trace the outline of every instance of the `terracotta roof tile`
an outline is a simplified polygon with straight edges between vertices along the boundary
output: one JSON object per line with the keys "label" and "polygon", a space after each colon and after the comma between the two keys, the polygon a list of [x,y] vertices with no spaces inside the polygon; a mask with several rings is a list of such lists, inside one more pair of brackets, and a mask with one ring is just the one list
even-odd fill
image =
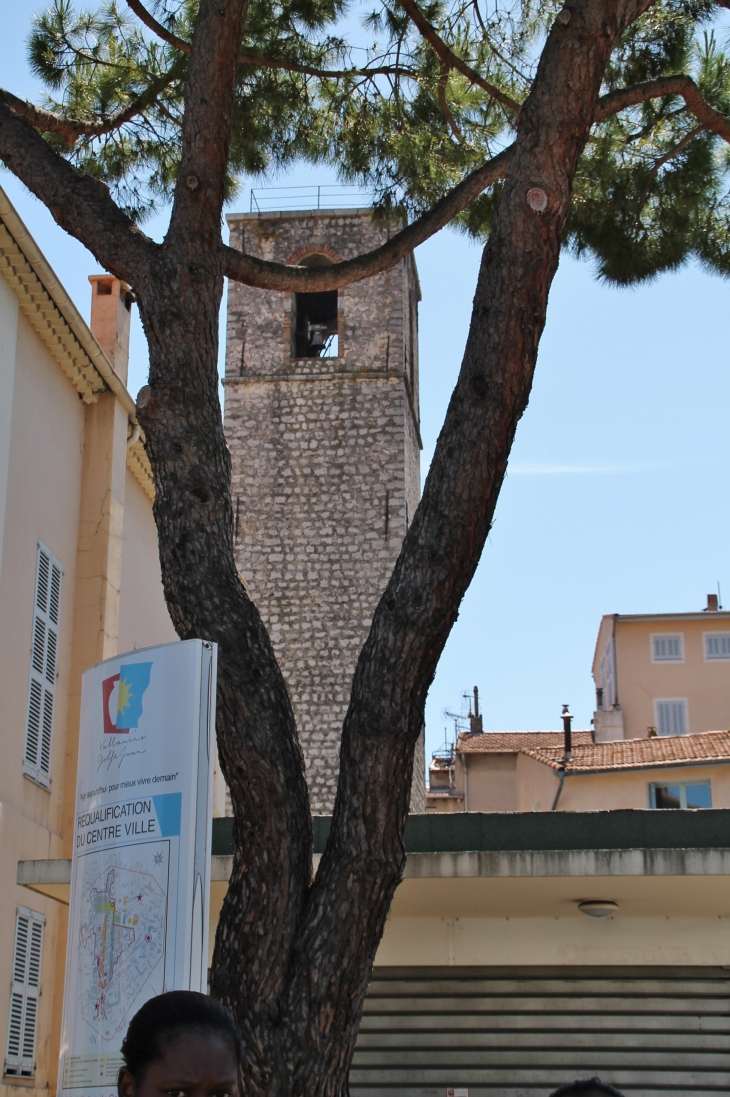
{"label": "terracotta roof tile", "polygon": [[[574,735],[572,761],[565,767],[567,773],[596,772],[640,768],[650,768],[701,762],[727,760],[730,764],[730,731],[713,731],[690,735],[623,740],[600,743],[577,743]],[[563,769],[562,746],[547,745],[527,748],[521,752],[555,769]]]}
{"label": "terracotta roof tile", "polygon": [[[517,753],[523,750],[556,747],[562,752],[565,734],[561,731],[531,731],[509,732],[497,731],[473,735],[466,733],[459,735],[456,747],[458,753]],[[574,745],[592,744],[591,731],[576,730],[572,734],[572,741]]]}

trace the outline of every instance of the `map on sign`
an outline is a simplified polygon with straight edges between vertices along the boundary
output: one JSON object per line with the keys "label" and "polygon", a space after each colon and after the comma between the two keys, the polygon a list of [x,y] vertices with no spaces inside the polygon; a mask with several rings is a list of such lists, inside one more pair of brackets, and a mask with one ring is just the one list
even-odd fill
{"label": "map on sign", "polygon": [[81,886],[80,923],[78,933],[78,980],[81,1016],[102,1042],[113,1041],[131,1010],[163,989],[167,906],[169,842],[159,841],[124,847],[124,851],[110,850],[79,858],[82,875]]}

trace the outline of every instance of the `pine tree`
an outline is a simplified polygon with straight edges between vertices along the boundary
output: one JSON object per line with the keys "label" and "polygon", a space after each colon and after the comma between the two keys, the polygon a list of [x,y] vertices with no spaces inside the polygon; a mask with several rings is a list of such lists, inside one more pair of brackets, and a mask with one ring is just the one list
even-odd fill
{"label": "pine tree", "polygon": [[[180,638],[203,636],[219,643],[218,745],[234,809],[235,857],[213,957],[213,992],[230,1005],[244,1037],[243,1087],[253,1097],[336,1097],[347,1092],[347,1075],[372,963],[404,864],[403,838],[414,758],[430,681],[489,532],[519,418],[529,398],[551,283],[564,245],[595,260],[602,277],[626,284],[678,266],[693,256],[723,274],[727,269],[728,64],[713,35],[717,7],[700,0],[514,0],[507,8],[472,0],[418,7],[417,0],[385,0],[365,21],[373,48],[355,52],[342,32],[343,0],[159,0],[152,11],[131,0],[132,19],[112,2],[85,13],[57,0],[32,30],[30,61],[49,89],[48,101],[37,106],[0,91],[0,157],[69,232],[135,291],[150,350],[150,380],[138,398],[137,413],[155,478],[155,512],[166,601]],[[234,565],[229,461],[218,404],[218,320],[224,277],[279,291],[319,291],[343,286],[390,268],[426,237],[454,220],[464,231],[486,238],[465,354],[422,496],[358,660],[342,735],[338,791],[328,844],[312,881],[312,830],[302,758],[291,704],[268,635]],[[221,213],[241,176],[282,167],[298,157],[335,165],[343,179],[373,187],[379,217],[409,216],[380,249],[327,267],[292,267],[258,260],[221,242]],[[161,245],[143,234],[144,216],[159,202],[170,202],[170,225]]]}

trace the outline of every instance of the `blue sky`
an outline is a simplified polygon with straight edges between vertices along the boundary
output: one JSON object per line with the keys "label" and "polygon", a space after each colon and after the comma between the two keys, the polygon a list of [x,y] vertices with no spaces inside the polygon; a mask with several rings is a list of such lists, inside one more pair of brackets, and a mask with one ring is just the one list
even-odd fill
{"label": "blue sky", "polygon": [[[730,284],[693,266],[633,291],[617,290],[597,283],[589,265],[564,257],[554,282],[531,400],[519,428],[494,527],[440,664],[427,705],[427,750],[433,750],[443,740],[446,710],[458,710],[463,692],[479,685],[486,729],[558,728],[561,704],[569,701],[578,727],[589,727],[594,697],[590,668],[601,614],[699,610],[719,581],[730,606],[730,458],[727,420],[730,389],[727,320],[730,310]],[[423,469],[425,473],[459,367],[467,332],[481,249],[455,233],[446,230],[417,250],[423,294],[420,322]],[[89,253],[55,226],[48,214],[7,172],[0,170],[0,181],[85,317],[90,309],[87,276],[99,269]],[[0,57],[1,84],[19,94],[34,95],[24,56],[24,41],[35,5],[28,0],[4,4]],[[146,349],[138,322],[132,339],[130,387],[134,393],[145,381]],[[294,185],[333,181],[323,170],[303,168],[276,182]],[[164,232],[163,217],[146,230]],[[235,206],[248,209],[247,189]]]}

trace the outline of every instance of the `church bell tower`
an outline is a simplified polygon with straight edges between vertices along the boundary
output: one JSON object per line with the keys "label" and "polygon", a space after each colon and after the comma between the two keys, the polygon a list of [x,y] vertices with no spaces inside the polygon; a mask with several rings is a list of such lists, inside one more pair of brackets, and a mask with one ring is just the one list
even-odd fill
{"label": "church bell tower", "polygon": [[[289,690],[304,752],[313,813],[330,814],[336,789],[341,731],[356,661],[420,497],[417,310],[420,292],[415,262],[411,254],[391,270],[341,290],[317,293],[280,293],[229,283],[225,388],[225,431],[231,454],[236,561],[269,632]],[[387,241],[388,230],[374,225],[370,209],[238,214],[228,217],[232,245],[263,259],[307,266],[323,265],[369,251]],[[415,761],[411,811],[425,811],[423,741]]]}

